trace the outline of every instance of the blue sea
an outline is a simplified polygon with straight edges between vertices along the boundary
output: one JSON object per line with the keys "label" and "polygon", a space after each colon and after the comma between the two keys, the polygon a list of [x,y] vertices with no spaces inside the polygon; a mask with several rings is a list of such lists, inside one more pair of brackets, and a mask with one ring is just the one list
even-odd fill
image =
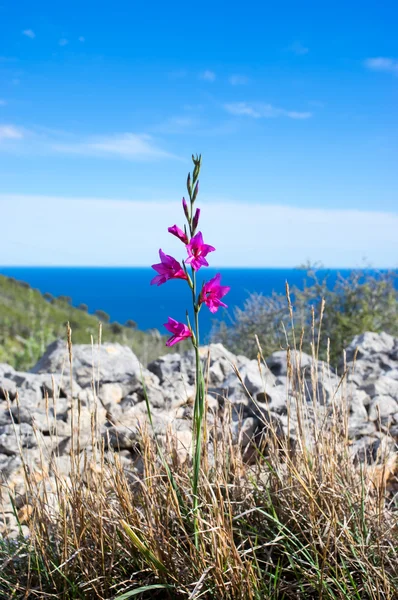
{"label": "blue sea", "polygon": [[[139,329],[144,330],[156,328],[165,333],[163,326],[169,316],[181,321],[185,320],[186,309],[190,309],[191,294],[188,287],[183,280],[170,281],[159,287],[149,285],[155,273],[152,269],[144,268],[39,267],[0,267],[0,273],[26,282],[43,293],[48,292],[55,296],[63,295],[72,297],[72,305],[77,306],[81,303],[87,304],[91,313],[98,309],[102,309],[110,315],[111,320],[123,324],[130,319],[135,321]],[[213,321],[223,319],[229,322],[236,306],[242,307],[249,294],[255,292],[269,295],[273,292],[284,293],[286,280],[292,288],[292,285],[302,286],[307,273],[298,269],[251,269],[229,268],[220,269],[204,268],[198,272],[198,280],[200,284],[204,278],[209,279],[220,271],[222,275],[221,284],[230,286],[231,290],[224,299],[229,309],[220,309],[214,316],[206,309],[201,310],[201,327],[202,341],[207,340]],[[318,270],[318,277],[328,276],[329,285],[333,285],[339,272],[343,276],[349,275],[350,270]]]}

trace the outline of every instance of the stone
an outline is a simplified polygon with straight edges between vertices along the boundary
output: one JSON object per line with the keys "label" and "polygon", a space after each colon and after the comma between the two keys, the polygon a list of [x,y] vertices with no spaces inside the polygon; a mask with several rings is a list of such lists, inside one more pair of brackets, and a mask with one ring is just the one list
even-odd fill
{"label": "stone", "polygon": [[391,437],[398,441],[398,424],[394,424],[394,425],[390,427],[389,434],[390,432]]}
{"label": "stone", "polygon": [[186,404],[193,403],[195,395],[195,390],[194,386],[184,382],[185,381],[177,380],[173,386],[169,386],[164,383],[161,386],[162,391],[166,406],[175,408]]}
{"label": "stone", "polygon": [[351,447],[351,452],[354,459],[362,463],[372,464],[376,462],[382,462],[386,457],[390,455],[393,448],[393,440],[384,435],[382,437],[364,436],[359,439],[354,441]]}
{"label": "stone", "polygon": [[[141,369],[144,376],[148,373],[142,366],[130,348],[116,343],[105,343],[101,346],[79,345],[73,345],[73,375],[80,387],[85,388],[92,386],[92,381],[102,383],[116,383],[126,385],[125,395],[141,385]],[[68,350],[65,342],[58,340],[48,347],[44,355],[32,369],[31,373],[62,373],[69,370],[69,363]]]}
{"label": "stone", "polygon": [[[174,383],[176,378],[178,378],[182,375],[188,375],[182,371],[184,371],[183,367],[184,365],[180,354],[174,353],[176,354],[169,354],[161,357],[152,362],[148,366],[148,370],[156,375],[159,379],[160,383],[168,382],[172,386]],[[195,383],[192,379],[192,375],[190,373],[191,383]]]}
{"label": "stone", "polygon": [[382,422],[388,417],[390,416],[392,421],[394,413],[397,413],[398,409],[398,402],[390,396],[382,395],[376,395],[372,400],[370,404],[369,411],[369,421],[376,421],[380,418]]}
{"label": "stone", "polygon": [[387,369],[386,373],[390,379],[398,380],[398,369],[394,369],[396,368],[388,370]]}
{"label": "stone", "polygon": [[258,403],[265,405],[272,411],[278,414],[278,415],[287,414],[288,406],[288,402],[286,389],[282,389],[279,387],[274,387],[268,388],[266,393],[259,393],[255,396]]}
{"label": "stone", "polygon": [[7,402],[4,401],[3,403],[0,403],[0,426],[5,425],[11,423],[11,418]]}
{"label": "stone", "polygon": [[55,399],[66,398],[70,396],[77,397],[82,390],[76,380],[72,380],[72,382],[68,373],[61,375],[56,373],[54,374],[42,374],[38,377],[41,384],[43,395],[47,393],[50,399],[53,399],[55,392]]}
{"label": "stone", "polygon": [[3,376],[7,378],[14,373],[15,373],[15,369],[10,365],[6,363],[0,363],[0,377],[4,377]]}
{"label": "stone", "polygon": [[238,444],[243,447],[247,446],[253,438],[258,426],[258,422],[256,418],[252,417],[248,417],[240,421],[235,421],[231,423],[231,428],[232,440],[234,444]]}
{"label": "stone", "polygon": [[136,450],[139,448],[140,434],[137,428],[133,428],[125,425],[116,425],[108,428],[104,434],[105,442],[107,446],[110,446],[117,450],[121,450],[125,449],[130,450]]}
{"label": "stone", "polygon": [[225,394],[229,401],[235,404],[246,400],[251,397],[258,401],[264,401],[266,393],[268,395],[268,389],[272,389],[275,385],[275,376],[267,369],[262,364],[259,371],[258,361],[251,361],[239,368],[239,373],[243,383],[238,378],[235,373],[231,373],[224,382]]}
{"label": "stone", "polygon": [[368,421],[363,420],[363,418],[359,418],[355,415],[351,415],[353,416],[349,416],[348,423],[348,434],[350,439],[355,439],[364,436],[368,436],[374,434],[376,431],[376,426],[374,422]]}
{"label": "stone", "polygon": [[367,421],[368,417],[367,407],[370,405],[371,399],[364,390],[355,389],[346,391],[346,396],[348,404],[349,410],[349,415],[355,415],[359,419]]}
{"label": "stone", "polygon": [[340,382],[340,378],[333,373],[317,373],[315,386],[312,380],[305,380],[305,388],[307,401],[312,402],[314,401],[314,391],[315,393],[315,401],[321,405],[327,405],[334,401],[341,399],[342,391],[341,387],[339,387]]}
{"label": "stone", "polygon": [[17,389],[16,383],[11,379],[5,376],[0,374],[0,399],[6,399],[7,397],[11,400],[15,400]]}
{"label": "stone", "polygon": [[354,363],[350,363],[347,365],[348,369],[347,380],[350,384],[354,384],[356,386],[360,386],[364,384],[368,379],[375,379],[385,374],[381,367],[373,361],[359,360]]}
{"label": "stone", "polygon": [[[148,365],[148,369],[158,377],[161,384],[166,384],[173,387],[177,381],[182,381],[187,385],[192,386],[195,382],[195,355],[193,350],[189,350],[183,354],[168,354],[159,358]],[[205,376],[209,383],[209,388],[217,387],[222,384],[226,377],[232,373],[234,364],[239,366],[242,362],[242,357],[237,357],[230,352],[221,344],[218,343],[200,347],[200,355]],[[207,360],[210,354],[210,361]],[[244,358],[244,362],[248,360]]]}
{"label": "stone", "polygon": [[6,480],[10,479],[15,472],[21,467],[22,461],[19,455],[10,455],[2,453],[0,456],[0,467],[1,479]]}
{"label": "stone", "polygon": [[120,384],[116,383],[104,383],[100,388],[99,397],[104,407],[109,409],[115,404],[119,404],[124,396],[124,388]]}
{"label": "stone", "polygon": [[33,430],[32,426],[27,423],[15,424],[15,430],[13,424],[5,425],[0,427],[0,453],[8,455],[14,455],[19,454],[19,443],[22,448],[33,448],[37,446],[37,440]]}
{"label": "stone", "polygon": [[347,362],[353,361],[355,354],[357,360],[377,354],[388,354],[394,350],[395,344],[395,339],[390,335],[386,333],[365,332],[365,333],[355,336],[351,343],[346,349],[346,358]]}
{"label": "stone", "polygon": [[185,462],[192,454],[192,440],[193,436],[191,430],[185,429],[180,431],[174,432],[173,438],[173,442],[175,446],[175,450],[177,454],[178,462],[181,464]]}
{"label": "stone", "polygon": [[[267,358],[265,362],[272,373],[276,376],[287,376],[288,372],[287,363],[287,354],[285,350],[275,352]],[[296,369],[297,363],[301,369],[310,369],[313,362],[313,360],[311,356],[303,352],[297,352],[293,350],[291,352],[291,359],[292,367]]]}
{"label": "stone", "polygon": [[389,396],[398,401],[398,381],[391,378],[387,376],[383,376],[371,382],[366,384],[362,389],[372,398],[376,396]]}

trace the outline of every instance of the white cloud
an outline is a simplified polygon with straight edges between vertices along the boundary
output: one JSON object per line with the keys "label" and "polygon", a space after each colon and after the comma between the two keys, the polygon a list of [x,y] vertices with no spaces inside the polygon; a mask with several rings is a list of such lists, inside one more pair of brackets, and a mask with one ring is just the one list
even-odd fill
{"label": "white cloud", "polygon": [[378,71],[387,72],[392,73],[398,75],[398,59],[394,59],[383,57],[378,57],[376,58],[372,58],[366,59],[364,63],[367,68],[371,70]]}
{"label": "white cloud", "polygon": [[247,77],[243,75],[236,74],[229,76],[229,82],[230,84],[235,86],[240,85],[246,85],[248,82],[249,81]]}
{"label": "white cloud", "polygon": [[205,70],[204,72],[200,74],[200,79],[210,82],[214,82],[216,79],[216,73],[210,70]]}
{"label": "white cloud", "polygon": [[5,140],[19,140],[23,138],[24,136],[22,129],[19,128],[13,125],[5,124],[0,124],[0,141]]}
{"label": "white cloud", "polygon": [[255,118],[260,118],[261,114],[252,106],[245,102],[239,102],[235,103],[230,103],[224,105],[225,110],[231,114],[238,116],[249,116]]}
{"label": "white cloud", "polygon": [[196,118],[189,116],[183,115],[179,116],[172,117],[157,125],[150,129],[154,132],[164,134],[186,134],[187,132],[191,132],[197,129],[200,121]]}
{"label": "white cloud", "polygon": [[33,39],[37,36],[36,35],[33,30],[29,29],[25,29],[27,30],[23,30],[22,33],[23,35],[31,39]]}
{"label": "white cloud", "polygon": [[270,104],[258,103],[237,102],[235,103],[229,103],[224,105],[225,110],[231,114],[237,116],[247,116],[258,119],[259,118],[266,118],[287,117],[293,119],[303,120],[311,117],[313,113],[306,111],[307,112],[292,111],[276,107]]}
{"label": "white cloud", "polygon": [[295,41],[288,47],[288,51],[289,50],[295,54],[301,56],[306,54],[309,52],[309,48],[305,47],[300,41]]}
{"label": "white cloud", "polygon": [[[206,241],[218,248],[212,259],[213,266],[294,267],[309,260],[321,262],[326,267],[350,267],[363,266],[363,256],[376,268],[396,268],[398,252],[398,213],[370,211],[296,208],[269,204],[210,200],[202,199],[201,227]],[[181,208],[178,201],[132,201],[12,195],[2,194],[0,200],[3,223],[18,223],[18,237],[11,227],[3,227],[0,239],[0,253],[3,265],[94,265],[147,266],[156,261],[159,246],[181,259],[181,243],[167,233],[165,224],[169,223],[171,214],[179,215]],[[64,215],[54,228],[54,214]],[[73,231],[73,243],[65,245],[64,240],[69,238]]]}
{"label": "white cloud", "polygon": [[82,43],[86,42],[85,41],[85,37],[83,36],[79,36],[78,41]]}
{"label": "white cloud", "polygon": [[132,160],[148,160],[160,158],[178,158],[173,155],[159,148],[154,141],[152,137],[146,134],[123,133],[110,136],[94,137],[70,143],[52,143],[53,150],[59,152],[89,156],[110,157],[117,157]]}
{"label": "white cloud", "polygon": [[59,40],[59,44],[62,48],[62,46],[66,46],[69,42],[68,39],[64,38],[62,38]]}
{"label": "white cloud", "polygon": [[[15,151],[15,145],[6,143],[7,141],[24,140],[18,147],[18,151],[27,154],[39,154],[46,155],[56,153],[68,154],[102,158],[118,158],[128,160],[144,161],[171,158],[179,160],[183,159],[162,149],[153,137],[147,134],[138,134],[129,132],[111,135],[103,135],[82,137],[66,132],[37,126],[32,129],[21,128],[11,124],[0,124],[0,142],[5,142],[0,145],[0,151]],[[172,125],[183,130],[188,126],[188,121],[178,120]]]}

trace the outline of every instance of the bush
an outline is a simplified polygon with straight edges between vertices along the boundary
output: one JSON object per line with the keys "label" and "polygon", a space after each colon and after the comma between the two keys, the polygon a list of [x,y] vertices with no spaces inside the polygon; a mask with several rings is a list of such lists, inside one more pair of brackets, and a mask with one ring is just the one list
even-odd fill
{"label": "bush", "polygon": [[110,329],[112,333],[116,335],[124,333],[123,332],[123,326],[117,322],[114,322],[110,324]]}
{"label": "bush", "polygon": [[137,324],[134,320],[130,319],[126,321],[125,326],[131,329],[135,329],[137,328]]}
{"label": "bush", "polygon": [[[384,331],[393,335],[398,335],[398,292],[394,285],[397,275],[392,272],[353,271],[347,278],[339,275],[333,287],[328,286],[328,276],[319,279],[316,268],[307,267],[307,278],[302,289],[294,285],[290,290],[290,298],[293,305],[292,311],[296,327],[300,326],[304,329],[303,349],[310,353],[313,340],[318,346],[318,335],[320,343],[330,340],[330,361],[335,366],[341,357],[342,349],[350,343],[355,335],[368,331],[380,332]],[[274,293],[268,297],[257,293],[249,295],[242,308],[236,308],[230,326],[223,322],[213,327],[212,340],[221,342],[234,352],[254,358],[258,351],[255,337],[256,333],[266,355],[293,343],[291,331],[291,319],[288,300],[284,295]],[[319,355],[323,360],[327,358],[327,343],[321,343]]]}
{"label": "bush", "polygon": [[104,311],[99,309],[95,311],[94,314],[99,320],[105,323],[109,323],[110,319],[110,315]]}
{"label": "bush", "polygon": [[57,300],[61,303],[68,304],[72,304],[72,298],[69,296],[63,295],[59,295],[57,298]]}

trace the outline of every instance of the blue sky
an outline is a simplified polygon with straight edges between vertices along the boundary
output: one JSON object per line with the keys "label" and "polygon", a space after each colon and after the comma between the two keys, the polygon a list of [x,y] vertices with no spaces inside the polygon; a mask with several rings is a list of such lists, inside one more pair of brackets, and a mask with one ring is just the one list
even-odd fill
{"label": "blue sky", "polygon": [[[0,264],[146,264],[151,261],[151,250],[134,242],[149,219],[157,222],[148,228],[153,232],[177,221],[191,152],[202,152],[201,201],[214,217],[228,213],[228,228],[208,223],[220,251],[220,264],[294,266],[304,260],[322,261],[326,266],[357,266],[363,257],[376,266],[398,266],[398,181],[398,40],[396,33],[398,6],[395,2],[336,2],[232,3],[203,1],[198,8],[193,3],[69,1],[65,3],[0,0],[0,204],[7,227],[0,242]],[[97,229],[124,230],[106,254],[98,236],[73,235],[76,230],[91,231],[93,214]],[[240,216],[246,208],[256,223],[240,232]],[[53,231],[36,239],[44,220]],[[74,252],[65,254],[65,236],[73,240]],[[159,208],[170,205],[170,221]],[[70,212],[72,221],[66,231],[65,212]],[[152,262],[156,259],[158,239],[149,240],[156,247]],[[125,202],[131,223],[120,222],[126,218]],[[231,236],[241,236],[231,245]]]}

